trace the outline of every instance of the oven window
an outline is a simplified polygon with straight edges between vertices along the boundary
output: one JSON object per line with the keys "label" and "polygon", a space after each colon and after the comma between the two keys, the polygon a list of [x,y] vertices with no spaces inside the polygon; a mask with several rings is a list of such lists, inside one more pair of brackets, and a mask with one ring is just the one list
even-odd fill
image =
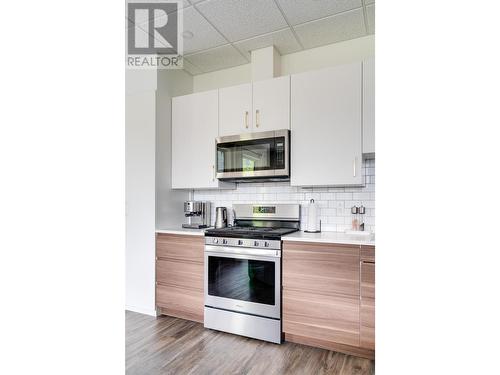
{"label": "oven window", "polygon": [[270,305],[275,305],[275,262],[256,260],[239,259],[209,256],[208,259],[208,294],[214,296]]}
{"label": "oven window", "polygon": [[275,138],[264,139],[217,144],[217,172],[249,172],[263,170],[270,170],[274,169],[275,160]]}

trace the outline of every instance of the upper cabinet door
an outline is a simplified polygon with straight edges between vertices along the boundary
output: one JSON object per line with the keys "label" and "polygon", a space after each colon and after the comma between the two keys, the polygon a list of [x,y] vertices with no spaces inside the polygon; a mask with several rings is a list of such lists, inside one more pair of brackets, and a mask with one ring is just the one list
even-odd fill
{"label": "upper cabinet door", "polygon": [[375,62],[373,58],[364,61],[363,64],[363,153],[375,153]]}
{"label": "upper cabinet door", "polygon": [[278,130],[290,128],[290,75],[277,78],[254,82],[253,85],[253,132]]}
{"label": "upper cabinet door", "polygon": [[252,84],[245,84],[227,88],[219,89],[219,136],[234,135],[252,132]]}
{"label": "upper cabinet door", "polygon": [[204,92],[172,98],[172,188],[214,188],[221,187],[215,176],[215,139],[218,135],[218,90]]}
{"label": "upper cabinet door", "polygon": [[361,168],[362,158],[362,64],[359,62],[318,71],[308,72],[291,76],[291,185],[300,186],[324,186],[331,185],[335,186],[362,185],[363,179]]}

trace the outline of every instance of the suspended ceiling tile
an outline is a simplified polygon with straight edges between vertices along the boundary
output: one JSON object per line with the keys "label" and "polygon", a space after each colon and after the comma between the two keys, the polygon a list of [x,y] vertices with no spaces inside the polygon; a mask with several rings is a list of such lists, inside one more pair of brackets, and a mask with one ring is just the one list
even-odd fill
{"label": "suspended ceiling tile", "polygon": [[363,6],[361,0],[324,0],[308,1],[286,0],[277,0],[287,19],[291,25],[297,25],[306,22],[322,18],[342,12]]}
{"label": "suspended ceiling tile", "polygon": [[285,28],[287,24],[283,16],[273,0],[207,0],[196,5],[197,9],[231,42],[247,39],[252,37]]}
{"label": "suspended ceiling tile", "polygon": [[242,56],[238,50],[228,43],[227,45],[200,52],[185,56],[185,59],[199,68],[204,72],[208,72],[223,69],[248,63],[249,61]]}
{"label": "suspended ceiling tile", "polygon": [[250,59],[250,51],[274,45],[280,54],[282,55],[296,52],[302,49],[300,45],[290,29],[290,27],[282,30],[242,41],[234,43],[235,47],[237,48]]}
{"label": "suspended ceiling tile", "polygon": [[226,44],[227,42],[220,33],[216,30],[201,16],[197,10],[192,7],[189,7],[183,11],[184,22],[183,23],[183,32],[184,54],[189,54],[194,52],[219,46]]}
{"label": "suspended ceiling tile", "polygon": [[366,35],[363,13],[363,9],[357,9],[319,20],[310,22],[294,27],[294,29],[300,40],[304,48],[310,48],[356,38]]}

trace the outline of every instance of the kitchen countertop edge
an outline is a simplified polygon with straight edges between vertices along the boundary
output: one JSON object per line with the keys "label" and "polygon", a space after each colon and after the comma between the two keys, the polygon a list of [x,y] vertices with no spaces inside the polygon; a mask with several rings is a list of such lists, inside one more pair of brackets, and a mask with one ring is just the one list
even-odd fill
{"label": "kitchen countertop edge", "polygon": [[156,229],[156,233],[163,234],[174,234],[185,235],[200,236],[204,236],[204,231],[209,228],[198,229],[180,228],[168,228],[164,229]]}
{"label": "kitchen countertop edge", "polygon": [[370,246],[375,246],[375,239],[370,239],[354,238],[346,233],[340,232],[335,232],[325,231],[318,233],[306,233],[302,231],[299,231],[282,236],[282,240],[285,242],[305,242],[337,244],[357,245]]}

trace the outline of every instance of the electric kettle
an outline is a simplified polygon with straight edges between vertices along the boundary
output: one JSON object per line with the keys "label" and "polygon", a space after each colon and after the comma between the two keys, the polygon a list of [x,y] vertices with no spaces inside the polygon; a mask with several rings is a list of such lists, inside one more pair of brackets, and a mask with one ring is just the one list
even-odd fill
{"label": "electric kettle", "polygon": [[227,227],[227,208],[225,207],[216,207],[216,211],[215,228],[223,228]]}

